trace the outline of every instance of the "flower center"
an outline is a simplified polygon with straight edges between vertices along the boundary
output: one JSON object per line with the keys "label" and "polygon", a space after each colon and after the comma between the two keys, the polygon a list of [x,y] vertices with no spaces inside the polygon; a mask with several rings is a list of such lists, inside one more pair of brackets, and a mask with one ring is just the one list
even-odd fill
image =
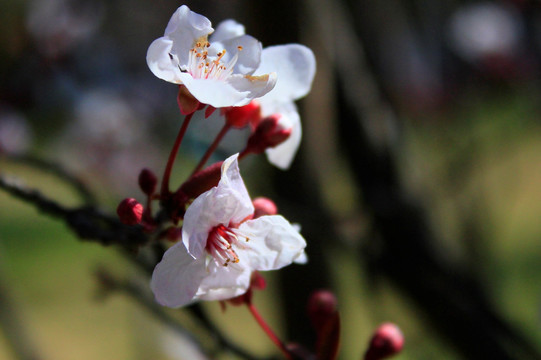
{"label": "flower center", "polygon": [[[187,68],[187,72],[197,79],[209,79],[224,80],[232,74],[235,65],[238,59],[238,53],[234,55],[227,64],[222,60],[226,53],[225,49],[217,53],[215,57],[210,57],[208,54],[208,49],[210,46],[210,42],[196,42],[195,47],[190,50],[189,60]],[[238,45],[238,50],[241,51],[242,47]]]}
{"label": "flower center", "polygon": [[229,263],[239,263],[239,258],[233,248],[233,245],[237,247],[243,247],[243,244],[239,241],[239,237],[244,238],[246,242],[250,240],[248,237],[240,233],[238,229],[231,228],[221,224],[212,229],[209,233],[205,249],[216,261],[224,266],[228,266]]}

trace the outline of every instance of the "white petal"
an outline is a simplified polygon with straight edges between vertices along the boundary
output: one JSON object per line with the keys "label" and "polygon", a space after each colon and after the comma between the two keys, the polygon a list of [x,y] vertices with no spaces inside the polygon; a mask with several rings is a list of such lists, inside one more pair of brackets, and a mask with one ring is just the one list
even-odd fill
{"label": "white petal", "polygon": [[211,43],[214,42],[218,42],[240,36],[245,34],[245,27],[241,24],[231,19],[229,19],[221,22],[217,27],[215,31],[212,35],[210,39]]}
{"label": "white petal", "polygon": [[239,91],[234,85],[224,81],[209,79],[193,79],[190,75],[190,78],[182,81],[185,86],[196,99],[202,103],[210,105],[216,108],[234,106],[240,103],[249,103],[252,99],[247,100],[248,91]]}
{"label": "white petal", "polygon": [[238,296],[245,293],[250,286],[251,270],[246,267],[239,266],[235,264],[225,267],[211,260],[207,268],[208,274],[203,280],[196,295],[196,299],[211,301],[216,300],[223,300]]}
{"label": "white petal", "polygon": [[267,116],[276,113],[281,115],[279,122],[280,125],[285,128],[291,128],[291,134],[284,142],[272,148],[268,148],[265,152],[270,163],[283,170],[287,170],[290,166],[299,148],[302,136],[302,129],[300,117],[293,102],[287,102],[276,105],[274,104],[262,104],[262,112],[263,116]]}
{"label": "white petal", "polygon": [[238,57],[233,72],[239,74],[251,74],[259,67],[262,54],[262,46],[260,42],[252,36],[246,35],[242,35],[240,36],[226,39],[219,41],[213,40],[209,49],[209,55],[213,56],[225,49],[226,53],[222,60],[224,63],[228,63],[236,54]]}
{"label": "white petal", "polygon": [[273,46],[263,49],[260,66],[254,74],[257,75],[273,72],[277,72],[278,78],[275,88],[261,99],[262,103],[265,101],[288,101],[295,100],[306,95],[310,90],[315,73],[316,63],[313,52],[308,48],[302,45],[296,44],[289,44],[287,45]]}
{"label": "white petal", "polygon": [[222,166],[222,172],[220,181],[218,185],[218,188],[224,196],[229,196],[233,195],[238,203],[238,210],[234,212],[231,218],[231,222],[236,224],[239,223],[254,212],[254,207],[242,178],[240,174],[240,170],[238,166],[238,154],[234,154],[225,160]]}
{"label": "white petal", "polygon": [[149,47],[147,53],[147,62],[148,66],[155,76],[166,81],[174,83],[180,83],[179,76],[181,73],[175,60],[170,58],[170,54],[173,44],[172,40],[163,37],[153,41]]}
{"label": "white petal", "polygon": [[197,197],[188,208],[185,215],[183,224],[182,237],[184,243],[190,254],[196,258],[204,257],[205,248],[210,230],[219,224],[223,224],[227,226],[231,223],[239,223],[254,212],[254,208],[240,174],[238,166],[237,155],[234,155],[225,160],[222,166],[222,177],[218,185]]}
{"label": "white petal", "polygon": [[304,252],[302,252],[293,262],[297,264],[306,264],[308,262],[308,258],[306,253]]}
{"label": "white petal", "polygon": [[150,286],[155,295],[157,302],[164,306],[173,307],[179,307],[192,302],[202,281],[206,274],[204,259],[195,259],[188,254],[183,243],[177,243],[166,251],[161,261],[154,270]]}
{"label": "white petal", "polygon": [[306,243],[304,239],[286,219],[279,215],[273,215],[271,216],[263,216],[253,220],[246,221],[239,227],[239,231],[249,237],[249,241],[235,248],[241,264],[242,263],[248,261],[252,269],[261,271],[278,269],[290,264],[303,254]]}
{"label": "white petal", "polygon": [[164,35],[174,41],[173,43],[172,53],[176,55],[181,66],[185,66],[188,64],[189,50],[194,47],[196,41],[203,39],[206,41],[206,37],[213,32],[210,21],[205,17],[190,10],[187,6],[184,5],[179,7],[172,16],[166,28]]}
{"label": "white petal", "polygon": [[259,76],[250,76],[248,75],[244,76],[236,74],[229,77],[226,81],[230,84],[238,91],[244,95],[244,99],[233,105],[236,106],[240,106],[247,105],[252,100],[260,97],[272,90],[276,83],[277,78],[275,73],[270,73]]}

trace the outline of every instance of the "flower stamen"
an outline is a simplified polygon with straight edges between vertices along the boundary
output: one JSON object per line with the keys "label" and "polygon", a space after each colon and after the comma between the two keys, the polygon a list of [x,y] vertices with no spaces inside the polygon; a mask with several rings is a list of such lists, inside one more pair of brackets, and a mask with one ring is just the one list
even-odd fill
{"label": "flower stamen", "polygon": [[239,263],[240,260],[237,254],[233,248],[233,246],[238,247],[242,247],[242,245],[239,241],[239,238],[245,238],[247,242],[249,238],[239,233],[238,229],[234,229],[221,224],[212,229],[209,233],[206,246],[205,248],[208,254],[214,258],[218,263],[224,266],[228,266],[231,263]]}
{"label": "flower stamen", "polygon": [[[223,81],[232,74],[235,65],[238,60],[238,53],[233,56],[230,61],[226,64],[222,61],[226,53],[226,48],[216,54],[216,58],[209,57],[207,49],[210,47],[210,43],[197,42],[194,48],[190,49],[189,61],[186,70],[180,70],[186,72],[187,72],[197,79],[214,79]],[[242,46],[237,46],[238,51],[242,51]]]}

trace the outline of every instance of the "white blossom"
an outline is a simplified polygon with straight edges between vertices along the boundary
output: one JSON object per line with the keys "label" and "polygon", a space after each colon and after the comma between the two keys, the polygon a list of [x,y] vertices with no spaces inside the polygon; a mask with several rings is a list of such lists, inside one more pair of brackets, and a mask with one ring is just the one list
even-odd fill
{"label": "white blossom", "polygon": [[258,76],[253,75],[254,71],[259,67],[262,49],[261,43],[253,37],[244,34],[244,27],[231,20],[222,22],[214,32],[210,21],[205,17],[192,11],[184,5],[177,9],[171,18],[167,26],[163,37],[156,39],[150,46],[147,53],[147,63],[151,71],[158,77],[169,82],[185,86],[193,97],[201,103],[210,105],[217,108],[231,106],[240,106],[248,104],[252,99],[263,96],[273,88],[276,82],[276,74],[272,72],[264,74],[260,72]]}
{"label": "white blossom", "polygon": [[304,251],[306,243],[296,228],[280,215],[268,215],[252,219],[254,208],[239,171],[237,159],[238,153],[223,162],[221,179],[218,185],[197,197],[187,210],[184,218],[182,230],[182,241],[177,243],[167,250],[162,260],[155,268],[151,282],[151,287],[159,304],[171,307],[179,307],[197,300],[225,300],[245,293],[249,287],[252,272],[278,269],[295,262],[304,262],[306,258]]}

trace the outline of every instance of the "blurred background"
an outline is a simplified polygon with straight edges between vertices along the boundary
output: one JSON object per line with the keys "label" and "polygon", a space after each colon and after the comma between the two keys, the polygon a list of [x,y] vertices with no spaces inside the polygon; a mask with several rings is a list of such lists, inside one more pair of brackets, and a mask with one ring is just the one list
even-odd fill
{"label": "blurred background", "polygon": [[[284,338],[311,346],[314,336],[305,313],[306,299],[314,289],[329,288],[337,294],[342,318],[341,359],[361,359],[373,330],[383,321],[397,322],[406,336],[406,348],[396,359],[541,359],[541,186],[541,2],[522,0],[491,1],[423,0],[185,1],[3,0],[0,15],[0,175],[13,176],[66,206],[83,206],[85,199],[39,160],[60,164],[90,188],[102,210],[113,214],[119,201],[128,196],[144,199],[137,187],[137,175],[144,166],[160,175],[182,119],[176,104],[177,87],[153,77],[144,60],[149,43],[161,36],[172,13],[182,4],[210,19],[215,27],[223,19],[234,18],[265,45],[299,42],[315,51],[318,67],[311,94],[299,102],[303,127],[303,143],[290,171],[274,170],[262,156],[247,159],[241,169],[251,196],[270,196],[288,220],[301,223],[310,263],[265,275],[270,289],[256,294],[256,304]],[[79,241],[60,219],[51,218],[1,191],[0,204],[0,358],[16,359],[11,347],[21,341],[30,353],[25,359],[201,359],[187,337],[178,336],[126,293],[101,297],[95,271],[102,266],[145,287],[148,279],[114,248]],[[216,302],[202,306],[227,337],[261,358],[276,355],[276,350],[243,308],[229,307],[224,314]],[[188,133],[175,169],[173,183],[185,179],[220,127],[200,120]],[[214,160],[240,150],[238,138],[247,135],[240,132],[231,135]],[[200,325],[183,310],[177,313],[184,325],[206,340]],[[233,354],[221,353],[212,358],[235,359]]]}

